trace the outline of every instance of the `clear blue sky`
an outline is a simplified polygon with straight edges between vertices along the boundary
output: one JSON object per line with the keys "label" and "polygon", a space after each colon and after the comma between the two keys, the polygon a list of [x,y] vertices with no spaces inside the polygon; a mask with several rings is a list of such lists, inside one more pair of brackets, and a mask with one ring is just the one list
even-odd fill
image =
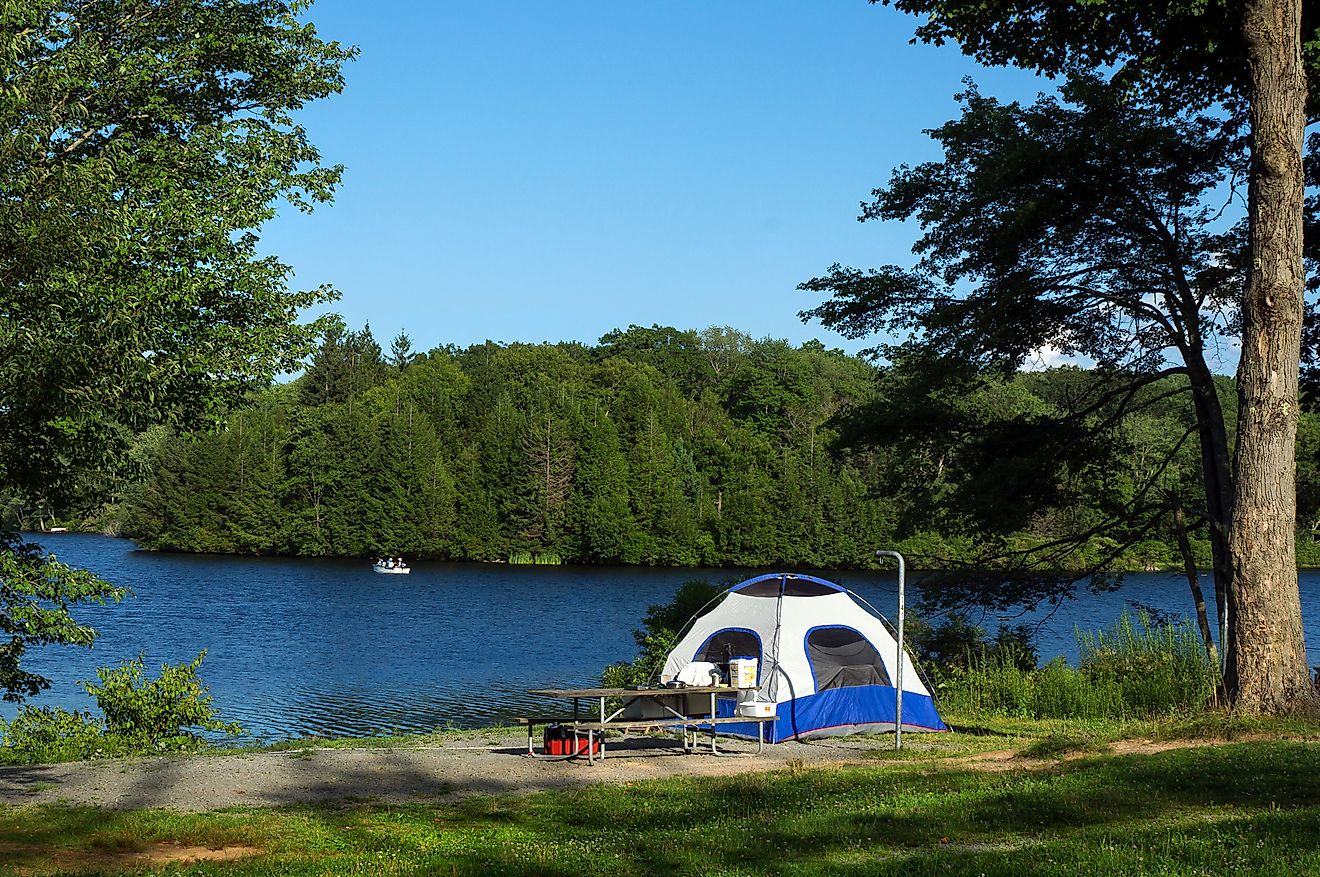
{"label": "clear blue sky", "polygon": [[813,337],[854,352],[862,346],[795,317],[815,300],[794,287],[837,261],[857,267],[908,261],[914,228],[856,221],[859,203],[901,163],[931,159],[936,153],[922,131],[954,116],[962,78],[971,74],[986,94],[1027,100],[1050,84],[1019,71],[980,68],[956,49],[908,45],[916,19],[861,0],[613,3],[580,1],[486,3],[410,0],[319,0],[309,14],[324,37],[360,46],[361,57],[347,67],[345,93],[309,108],[300,117],[328,161],[348,168],[336,202],[307,218],[288,207],[264,232],[265,248],[295,266],[297,287],[331,283],[344,295],[333,308],[354,328],[368,321],[383,344],[404,328],[421,351],[446,343],[577,340],[592,343],[612,328],[656,323],[688,328],[722,325],[799,344]]}

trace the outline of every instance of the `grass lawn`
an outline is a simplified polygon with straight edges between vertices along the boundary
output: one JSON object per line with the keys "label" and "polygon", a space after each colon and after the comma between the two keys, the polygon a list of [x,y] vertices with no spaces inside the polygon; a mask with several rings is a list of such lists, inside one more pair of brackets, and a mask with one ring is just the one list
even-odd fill
{"label": "grass lawn", "polygon": [[[872,765],[844,768],[791,766],[777,772],[715,779],[687,778],[528,796],[472,799],[460,805],[302,807],[221,811],[203,815],[35,806],[0,809],[0,873],[314,875],[538,874],[697,875],[951,875],[1320,874],[1320,748],[1317,722],[1236,723],[1220,718],[1131,728],[1140,737],[1265,737],[1133,756],[1108,751],[1122,728],[1055,723],[996,723],[941,737],[934,749],[879,755]],[[1024,751],[997,771],[978,769],[966,754],[993,748]],[[236,858],[188,863],[180,847],[227,851]]]}

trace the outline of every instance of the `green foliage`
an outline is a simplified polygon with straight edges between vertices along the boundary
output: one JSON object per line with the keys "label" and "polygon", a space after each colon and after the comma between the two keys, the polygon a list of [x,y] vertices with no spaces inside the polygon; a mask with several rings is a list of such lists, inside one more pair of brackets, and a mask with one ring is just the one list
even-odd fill
{"label": "green foliage", "polygon": [[289,267],[262,253],[257,232],[283,199],[305,210],[332,197],[341,169],[326,166],[291,113],[342,88],[341,67],[355,51],[318,38],[314,26],[302,20],[305,4],[274,0],[183,0],[166,4],[55,1],[7,3],[0,55],[0,131],[0,298],[0,487],[59,498],[87,471],[113,467],[120,460],[129,429],[160,422],[190,425],[212,422],[224,408],[311,352],[315,329],[298,322],[300,310],[330,298],[329,289],[301,292],[288,289]]}
{"label": "green foliage", "polygon": [[1211,662],[1200,635],[1189,622],[1158,624],[1143,610],[1134,619],[1127,611],[1107,630],[1077,632],[1081,668],[1095,684],[1116,687],[1123,703],[1135,713],[1148,712],[1153,714],[1170,711],[1171,707],[1196,710],[1213,699],[1220,682],[1217,667]]}
{"label": "green foliage", "polygon": [[[342,89],[341,68],[356,51],[318,38],[302,0],[179,0],[162,4],[127,0],[17,0],[0,9],[0,400],[0,493],[14,518],[42,521],[44,508],[97,507],[136,460],[128,451],[134,435],[157,423],[190,430],[215,423],[251,390],[296,367],[313,348],[319,326],[300,323],[303,309],[334,298],[332,289],[290,290],[291,268],[262,252],[258,231],[284,201],[304,210],[332,198],[341,168],[325,165],[292,113]],[[73,604],[117,598],[122,591],[41,556],[8,532],[0,534],[0,686],[8,700],[37,693],[47,681],[19,667],[28,646],[58,643],[89,645],[95,632],[68,613]],[[271,512],[270,496],[242,496],[236,524],[251,533],[254,519]],[[193,527],[196,543],[214,551],[220,542]]]}
{"label": "green foliage", "polygon": [[29,647],[56,644],[91,647],[96,635],[94,628],[75,619],[69,609],[76,604],[103,604],[108,600],[120,600],[125,592],[88,572],[69,567],[34,544],[25,542],[14,533],[0,531],[0,687],[5,701],[17,701],[48,688],[50,683],[46,678],[22,669],[20,661]]}
{"label": "green foliage", "polygon": [[141,655],[116,667],[97,669],[98,684],[87,682],[82,683],[104,714],[106,735],[122,741],[126,749],[137,752],[192,750],[204,745],[204,739],[196,732],[207,731],[236,735],[243,732],[237,724],[221,722],[216,716],[208,690],[196,675],[205,655],[204,649],[192,662],[176,665],[162,664],[160,674],[156,679],[145,679]]}
{"label": "green foliage", "polygon": [[522,551],[509,553],[508,560],[509,564],[530,565],[558,565],[562,563],[562,559],[559,555],[552,552],[539,552]]}
{"label": "green foliage", "polygon": [[1038,669],[1016,662],[1012,650],[984,650],[967,663],[939,666],[937,689],[941,709],[968,716],[1000,716],[1026,718],[1091,719],[1191,714],[1204,708],[1214,697],[1220,681],[1218,666],[1211,662],[1198,633],[1189,622],[1159,625],[1142,612],[1134,620],[1125,612],[1113,626],[1100,632],[1078,632],[1079,666],[1075,669],[1059,658]]}
{"label": "green foliage", "polygon": [[[982,63],[994,66],[1013,65],[1055,77],[1074,69],[1109,68],[1124,87],[1159,96],[1161,105],[1175,109],[1188,106],[1205,107],[1224,102],[1232,104],[1250,91],[1240,6],[1231,2],[1119,0],[1044,3],[1032,0],[872,0],[922,18],[915,30],[917,39],[937,45],[953,42]],[[1302,39],[1307,74],[1315,77],[1320,43],[1316,15],[1306,3]]]}
{"label": "green foliage", "polygon": [[[944,153],[939,160],[899,168],[863,210],[863,219],[920,222],[915,264],[862,271],[837,265],[801,286],[828,298],[803,314],[852,337],[900,336],[904,343],[876,348],[893,362],[872,402],[850,414],[842,436],[851,444],[894,450],[894,475],[913,498],[900,519],[900,536],[932,531],[968,537],[977,544],[976,562],[1019,584],[1013,600],[1027,603],[1071,594],[1075,579],[1050,572],[1169,567],[1178,555],[1163,547],[1174,508],[1203,509],[1189,527],[1208,535],[1217,587],[1228,587],[1227,533],[1232,420],[1221,384],[1210,372],[1216,347],[1236,332],[1237,311],[1249,272],[1243,209],[1226,218],[1218,188],[1246,165],[1242,118],[1193,104],[1167,107],[1152,93],[1079,69],[1070,71],[1058,91],[1027,105],[1001,102],[968,85],[959,117],[930,132]],[[1020,371],[1049,350],[1094,361],[1094,369],[1062,369],[1045,376]],[[994,595],[953,587],[936,595],[942,608],[990,601]],[[954,3],[949,8],[982,26],[996,18],[995,8]]]}
{"label": "green foliage", "polygon": [[95,757],[166,752],[193,751],[207,744],[202,731],[236,735],[243,732],[237,724],[220,722],[207,689],[196,674],[205,656],[204,650],[191,662],[177,665],[163,664],[157,679],[145,679],[141,655],[114,668],[97,669],[99,684],[83,682],[83,686],[94,699],[103,717],[84,712],[68,712],[60,708],[24,706],[12,722],[0,722],[0,763],[23,764],[64,762]]}
{"label": "green foliage", "polygon": [[[568,563],[857,565],[871,563],[872,546],[890,539],[892,513],[871,492],[876,461],[857,454],[830,455],[830,415],[870,394],[875,370],[862,361],[812,343],[797,348],[771,340],[756,342],[729,332],[684,333],[656,328],[607,335],[599,347],[483,343],[464,350],[436,349],[398,369],[383,364],[369,334],[333,326],[309,369],[294,385],[256,393],[223,431],[197,438],[142,441],[150,475],[126,494],[126,530],[148,547],[215,552],[370,556],[383,553],[425,558],[487,560],[553,559]],[[734,390],[754,384],[766,392],[781,373],[793,376],[795,391],[784,398],[751,405]]]}
{"label": "green foliage", "polygon": [[[1037,491],[1059,505],[1043,509],[994,490],[1012,482],[994,458],[1004,446],[968,448],[999,416],[1062,415],[1062,400],[1087,393],[1090,376],[1074,367],[993,380],[966,398],[916,399],[923,385],[902,369],[880,370],[814,343],[801,346],[683,333],[677,348],[655,340],[664,357],[631,334],[636,352],[620,338],[592,349],[576,345],[480,345],[464,350],[436,349],[400,370],[382,364],[368,383],[319,403],[315,369],[294,384],[255,393],[224,430],[191,439],[145,433],[135,451],[148,461],[149,477],[125,493],[124,528],[147,547],[226,553],[375,556],[502,561],[556,557],[565,563],[848,567],[873,565],[875,545],[896,544],[920,567],[987,564],[990,550],[1037,551],[1104,521],[1137,484],[1159,470],[1170,485],[1185,487],[1199,463],[1193,447],[1176,443],[1187,418],[1178,377],[1151,386],[1121,425],[1141,441],[1116,440],[1104,451],[1105,467],[1093,462],[1069,476],[1070,483]],[[1177,558],[1169,533],[1138,524],[1044,552],[1057,569],[1169,567]],[[901,429],[898,413],[885,434],[904,438],[895,444],[836,443],[845,411],[868,413],[877,393],[895,413],[910,403],[958,406],[976,417],[959,435],[925,424]],[[749,370],[789,374],[801,394],[763,405],[737,401],[729,388],[748,379]],[[972,512],[954,501],[972,479],[980,496],[976,515],[1023,528],[986,543],[959,522]],[[973,578],[959,574],[940,594],[955,594]],[[698,353],[711,369],[694,378]],[[345,345],[343,334],[325,339],[327,348]],[[1208,561],[1207,541],[1194,540]]]}
{"label": "green foliage", "polygon": [[701,579],[693,579],[681,585],[670,603],[649,606],[644,616],[641,628],[634,629],[633,636],[638,648],[637,656],[630,662],[620,662],[607,666],[602,673],[602,684],[609,687],[623,687],[635,685],[652,684],[658,681],[668,655],[686,629],[688,622],[713,609],[723,589]]}
{"label": "green foliage", "polygon": [[34,764],[55,763],[88,759],[98,755],[117,754],[104,734],[104,726],[101,720],[86,712],[68,712],[60,708],[35,707],[26,704],[11,722],[0,721],[0,764]]}

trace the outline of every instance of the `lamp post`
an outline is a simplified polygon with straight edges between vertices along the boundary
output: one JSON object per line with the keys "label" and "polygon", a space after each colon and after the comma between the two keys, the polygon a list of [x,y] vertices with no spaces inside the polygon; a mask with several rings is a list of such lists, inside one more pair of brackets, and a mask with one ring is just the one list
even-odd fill
{"label": "lamp post", "polygon": [[897,628],[897,660],[895,706],[895,750],[901,749],[901,739],[903,692],[904,641],[905,597],[905,560],[899,552],[888,550],[879,550],[874,554],[878,557],[891,557],[897,560],[898,568],[898,605]]}

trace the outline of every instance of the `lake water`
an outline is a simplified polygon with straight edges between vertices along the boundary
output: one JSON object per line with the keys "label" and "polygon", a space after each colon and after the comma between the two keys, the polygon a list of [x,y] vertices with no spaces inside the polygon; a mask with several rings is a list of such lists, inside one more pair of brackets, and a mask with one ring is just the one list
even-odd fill
{"label": "lake water", "polygon": [[[152,677],[162,662],[184,662],[207,649],[201,672],[224,719],[240,722],[256,740],[309,736],[366,735],[488,725],[546,707],[526,689],[596,684],[603,665],[634,656],[632,633],[648,606],[669,601],[679,584],[693,578],[732,583],[766,571],[524,566],[469,564],[417,564],[410,576],[379,576],[361,561],[200,556],[141,552],[130,541],[77,534],[44,534],[37,538],[64,562],[89,569],[135,593],[119,605],[78,607],[74,614],[100,629],[95,649],[49,648],[31,650],[24,666],[53,679],[54,687],[30,703],[85,710],[95,706],[76,681],[94,678],[94,670],[143,653]],[[1075,655],[1074,624],[1089,629],[1112,622],[1128,600],[1179,613],[1191,611],[1186,581],[1164,573],[1134,575],[1116,595],[1085,595],[1065,604],[1044,622],[1039,639],[1041,656]],[[848,586],[892,618],[895,613],[896,574],[822,571],[821,576]],[[1312,664],[1320,664],[1320,573],[1304,572],[1301,581],[1308,651]],[[11,718],[17,707],[3,703],[0,715]]]}

